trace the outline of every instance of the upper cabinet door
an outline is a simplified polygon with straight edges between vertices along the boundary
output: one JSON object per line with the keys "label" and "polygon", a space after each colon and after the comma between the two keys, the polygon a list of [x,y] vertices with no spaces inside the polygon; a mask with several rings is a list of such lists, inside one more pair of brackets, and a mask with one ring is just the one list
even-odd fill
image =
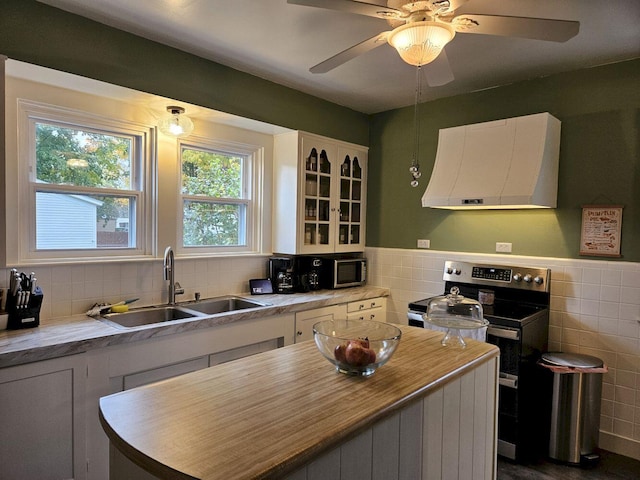
{"label": "upper cabinet door", "polygon": [[360,252],[364,250],[366,174],[367,148],[301,132],[293,132],[274,137],[274,194],[273,253],[298,254],[318,254],[340,252]]}
{"label": "upper cabinet door", "polygon": [[353,148],[340,147],[338,151],[340,162],[338,176],[338,197],[336,204],[338,208],[336,217],[337,221],[335,248],[335,252],[346,252],[363,251],[365,246],[365,220],[366,190],[365,185],[367,158],[367,151]]}
{"label": "upper cabinet door", "polygon": [[333,252],[335,248],[334,226],[336,214],[335,194],[337,186],[335,178],[338,167],[338,154],[336,145],[321,138],[302,136],[300,144],[300,160],[299,169],[301,176],[298,189],[299,194],[300,214],[298,221],[299,229],[298,233],[299,243],[298,253],[308,253],[312,254]]}

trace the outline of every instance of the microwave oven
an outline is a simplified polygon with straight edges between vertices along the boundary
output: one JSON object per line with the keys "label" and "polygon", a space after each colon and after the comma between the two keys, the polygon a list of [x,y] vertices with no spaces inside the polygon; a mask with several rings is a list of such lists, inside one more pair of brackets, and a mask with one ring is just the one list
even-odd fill
{"label": "microwave oven", "polygon": [[333,289],[340,288],[359,286],[365,285],[367,277],[367,260],[364,258],[348,258],[334,259],[327,262],[329,269],[328,275],[325,275],[325,279],[329,282],[326,286]]}

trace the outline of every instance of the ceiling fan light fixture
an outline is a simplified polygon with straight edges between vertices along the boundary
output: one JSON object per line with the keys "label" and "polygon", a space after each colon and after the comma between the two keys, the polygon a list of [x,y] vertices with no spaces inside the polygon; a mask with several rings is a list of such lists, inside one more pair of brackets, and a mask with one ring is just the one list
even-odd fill
{"label": "ceiling fan light fixture", "polygon": [[455,36],[455,31],[453,27],[446,23],[431,21],[422,21],[418,22],[412,22],[398,27],[391,32],[388,38],[388,43],[396,49],[403,60],[410,65],[419,66],[425,65],[436,59],[443,49]]}
{"label": "ceiling fan light fixture", "polygon": [[158,123],[158,128],[162,133],[179,138],[190,135],[194,129],[194,125],[192,121],[188,116],[184,115],[185,109],[177,106],[170,106],[166,108],[169,114]]}

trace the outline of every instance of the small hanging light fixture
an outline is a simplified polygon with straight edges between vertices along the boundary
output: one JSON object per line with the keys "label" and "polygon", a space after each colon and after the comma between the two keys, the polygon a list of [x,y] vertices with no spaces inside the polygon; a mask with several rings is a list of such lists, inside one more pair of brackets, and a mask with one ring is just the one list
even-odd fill
{"label": "small hanging light fixture", "polygon": [[419,104],[421,93],[421,67],[419,64],[416,68],[416,87],[414,109],[414,145],[412,162],[409,170],[411,174],[412,178],[410,185],[415,188],[419,185],[418,180],[421,176],[419,161],[419,131],[420,127]]}
{"label": "small hanging light fixture", "polygon": [[192,121],[188,116],[184,115],[185,110],[183,107],[175,106],[168,106],[166,111],[170,114],[164,118],[159,122],[158,127],[162,133],[179,138],[190,135],[194,129],[194,125]]}

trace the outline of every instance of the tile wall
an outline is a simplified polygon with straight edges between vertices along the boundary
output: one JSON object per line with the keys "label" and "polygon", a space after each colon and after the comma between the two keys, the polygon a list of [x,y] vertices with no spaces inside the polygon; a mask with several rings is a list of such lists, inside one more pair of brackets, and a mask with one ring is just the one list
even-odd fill
{"label": "tile wall", "polygon": [[[43,291],[44,299],[41,314],[41,323],[44,324],[50,319],[85,313],[94,303],[114,303],[125,299],[140,298],[133,306],[146,306],[167,303],[167,284],[163,277],[162,259],[149,261],[122,263],[88,263],[59,266],[41,266],[30,268],[17,268],[27,274],[33,271]],[[263,278],[267,276],[268,257],[257,257],[239,257],[184,259],[176,259],[175,278],[185,290],[184,294],[177,297],[177,301],[192,300],[196,292],[200,292],[203,298],[229,294],[249,293],[248,280],[252,278]],[[0,287],[8,287],[9,269],[0,269]]]}
{"label": "tile wall", "polygon": [[640,459],[640,264],[628,262],[514,256],[510,255],[484,255],[434,251],[378,248],[368,248],[366,254],[369,261],[369,283],[390,288],[391,296],[388,300],[388,321],[405,322],[408,302],[444,293],[442,277],[445,260],[464,260],[476,262],[539,266],[551,269],[551,302],[549,344],[549,350],[582,353],[602,358],[610,370],[603,378],[600,447]]}

